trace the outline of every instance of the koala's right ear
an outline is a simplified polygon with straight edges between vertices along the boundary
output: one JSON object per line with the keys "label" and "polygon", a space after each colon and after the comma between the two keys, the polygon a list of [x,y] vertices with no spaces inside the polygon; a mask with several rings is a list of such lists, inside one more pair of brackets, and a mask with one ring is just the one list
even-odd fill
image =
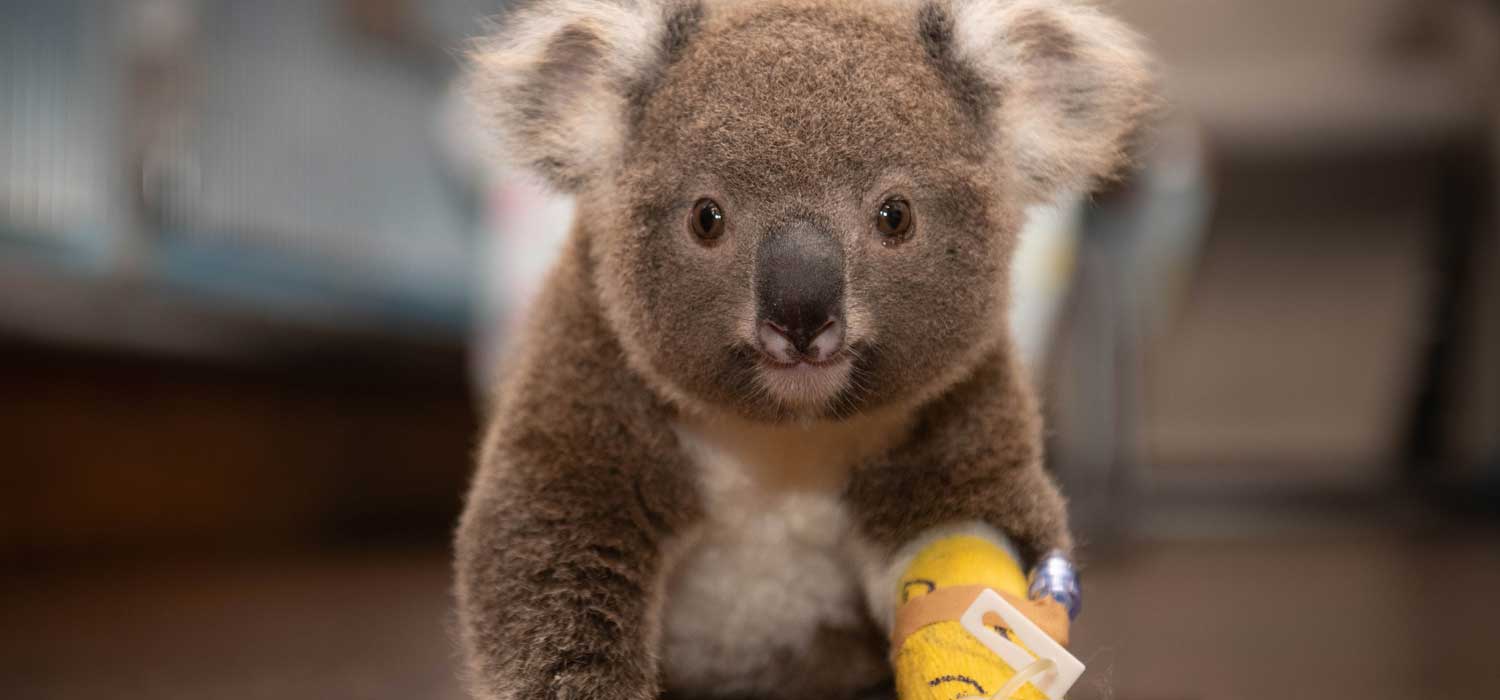
{"label": "koala's right ear", "polygon": [[489,126],[498,134],[507,161],[538,173],[561,192],[577,192],[618,164],[629,129],[630,98],[660,70],[683,40],[682,33],[697,21],[697,4],[678,0],[562,0],[532,3],[513,11],[499,23],[492,36],[476,44],[471,54],[467,91]]}

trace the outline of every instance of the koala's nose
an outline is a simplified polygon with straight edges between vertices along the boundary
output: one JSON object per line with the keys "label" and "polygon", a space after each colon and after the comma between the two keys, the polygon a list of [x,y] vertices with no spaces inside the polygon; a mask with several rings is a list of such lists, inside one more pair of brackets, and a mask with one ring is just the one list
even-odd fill
{"label": "koala's nose", "polygon": [[798,224],[775,232],[762,241],[757,252],[756,285],[758,319],[757,338],[762,349],[776,360],[789,363],[804,360],[818,362],[828,359],[843,346],[845,325],[842,319],[844,263],[842,249],[834,235],[809,224]]}

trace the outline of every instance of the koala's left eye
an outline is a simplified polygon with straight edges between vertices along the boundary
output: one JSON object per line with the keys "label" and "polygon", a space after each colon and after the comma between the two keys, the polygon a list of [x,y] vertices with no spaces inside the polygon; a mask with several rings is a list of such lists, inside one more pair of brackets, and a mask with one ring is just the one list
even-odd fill
{"label": "koala's left eye", "polygon": [[913,220],[910,206],[906,200],[898,197],[892,197],[884,201],[877,212],[876,225],[877,232],[888,241],[894,242],[905,236],[910,230]]}
{"label": "koala's left eye", "polygon": [[725,216],[719,205],[711,199],[702,199],[696,203],[691,213],[690,225],[694,234],[702,241],[711,242],[722,236],[725,228]]}

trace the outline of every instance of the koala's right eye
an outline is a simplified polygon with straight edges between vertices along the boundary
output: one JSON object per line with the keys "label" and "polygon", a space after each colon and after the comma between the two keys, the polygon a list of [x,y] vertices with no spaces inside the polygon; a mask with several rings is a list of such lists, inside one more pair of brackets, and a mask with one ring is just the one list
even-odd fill
{"label": "koala's right eye", "polygon": [[708,242],[716,240],[723,235],[725,227],[725,216],[719,204],[711,199],[701,199],[693,207],[690,218],[690,225],[695,236],[701,240]]}

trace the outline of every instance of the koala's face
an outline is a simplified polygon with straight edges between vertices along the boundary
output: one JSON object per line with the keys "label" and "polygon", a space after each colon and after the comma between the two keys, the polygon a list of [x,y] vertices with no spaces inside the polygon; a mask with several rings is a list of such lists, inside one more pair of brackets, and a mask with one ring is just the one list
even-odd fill
{"label": "koala's face", "polygon": [[1108,171],[1140,104],[1139,86],[1108,86],[1110,59],[1138,74],[1131,45],[1089,34],[1095,13],[1067,14],[1039,2],[782,2],[652,3],[630,7],[583,1],[574,15],[553,7],[530,13],[532,45],[480,54],[481,78],[509,62],[528,74],[494,90],[492,99],[512,101],[501,116],[515,151],[558,185],[581,193],[577,215],[587,239],[602,304],[634,364],[680,403],[714,406],[764,421],[839,416],[894,403],[916,401],[953,381],[1004,340],[1007,270],[1024,206]]}
{"label": "koala's face", "polygon": [[1005,271],[1017,219],[1003,196],[1003,174],[988,168],[986,130],[951,95],[937,67],[928,59],[916,30],[892,31],[898,20],[873,14],[827,16],[766,11],[701,29],[642,102],[637,135],[626,150],[626,169],[607,196],[620,206],[609,225],[605,271],[625,307],[642,310],[628,325],[659,373],[689,393],[757,415],[802,415],[847,411],[913,396],[966,363],[1002,330]]}

